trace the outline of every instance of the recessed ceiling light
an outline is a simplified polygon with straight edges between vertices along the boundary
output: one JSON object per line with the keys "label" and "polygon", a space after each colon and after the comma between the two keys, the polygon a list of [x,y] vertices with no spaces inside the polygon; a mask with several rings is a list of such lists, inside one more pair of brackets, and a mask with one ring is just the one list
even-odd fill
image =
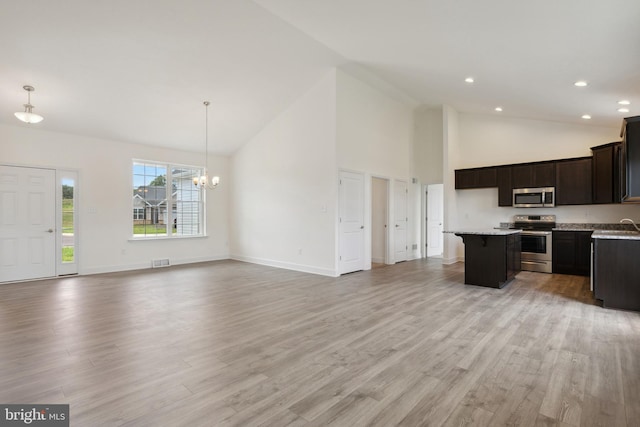
{"label": "recessed ceiling light", "polygon": [[580,87],[584,87],[588,85],[586,81],[580,80],[581,81],[576,81],[574,84],[575,86]]}
{"label": "recessed ceiling light", "polygon": [[499,106],[495,108],[495,111],[500,112],[504,111],[503,110],[502,107]]}
{"label": "recessed ceiling light", "polygon": [[616,111],[623,113],[628,113],[629,111],[629,109],[627,108],[620,108]]}
{"label": "recessed ceiling light", "polygon": [[474,78],[470,77],[467,77],[465,80],[465,82],[470,83],[474,83]]}
{"label": "recessed ceiling light", "polygon": [[582,115],[582,119],[588,120],[591,119],[591,116],[587,114],[583,114],[585,115]]}
{"label": "recessed ceiling light", "polygon": [[626,100],[622,100],[617,102],[619,103],[617,104],[622,105],[630,105],[630,101]]}

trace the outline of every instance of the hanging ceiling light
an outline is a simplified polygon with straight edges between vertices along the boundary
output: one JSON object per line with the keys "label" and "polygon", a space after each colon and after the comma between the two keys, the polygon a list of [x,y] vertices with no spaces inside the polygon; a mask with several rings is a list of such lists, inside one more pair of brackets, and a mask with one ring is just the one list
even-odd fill
{"label": "hanging ceiling light", "polygon": [[20,120],[26,123],[33,124],[41,122],[43,119],[43,117],[39,115],[32,112],[32,110],[34,107],[30,102],[30,93],[34,91],[34,87],[26,84],[23,88],[28,94],[28,100],[27,104],[24,104],[25,110],[24,112],[15,112],[15,116]]}
{"label": "hanging ceiling light", "polygon": [[203,103],[205,107],[205,168],[202,175],[199,178],[194,176],[193,181],[194,185],[203,189],[215,189],[218,185],[220,181],[219,176],[214,176],[209,179],[208,172],[208,106],[210,105],[209,101],[204,101]]}

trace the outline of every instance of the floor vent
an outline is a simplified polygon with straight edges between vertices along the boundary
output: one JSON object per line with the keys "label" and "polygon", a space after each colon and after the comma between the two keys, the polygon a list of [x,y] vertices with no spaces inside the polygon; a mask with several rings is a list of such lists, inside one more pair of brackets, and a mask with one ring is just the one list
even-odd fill
{"label": "floor vent", "polygon": [[170,266],[170,262],[168,258],[166,259],[160,259],[152,260],[152,268],[166,267]]}

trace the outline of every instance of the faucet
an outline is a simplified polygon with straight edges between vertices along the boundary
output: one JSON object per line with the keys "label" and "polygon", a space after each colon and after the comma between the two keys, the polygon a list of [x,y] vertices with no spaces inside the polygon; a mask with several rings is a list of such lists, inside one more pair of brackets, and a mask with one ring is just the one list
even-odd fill
{"label": "faucet", "polygon": [[638,227],[634,221],[628,218],[625,218],[620,220],[620,223],[626,222],[630,222],[639,233],[640,231],[640,227]]}

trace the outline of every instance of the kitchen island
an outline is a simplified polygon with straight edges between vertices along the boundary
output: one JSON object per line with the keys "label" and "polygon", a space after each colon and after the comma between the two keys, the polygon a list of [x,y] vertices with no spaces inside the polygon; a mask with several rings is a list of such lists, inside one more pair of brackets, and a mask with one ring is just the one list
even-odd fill
{"label": "kitchen island", "polygon": [[521,270],[521,251],[520,230],[502,229],[492,229],[490,230],[473,230],[453,231],[449,232],[461,237],[465,245],[465,284],[501,288],[508,284]]}

